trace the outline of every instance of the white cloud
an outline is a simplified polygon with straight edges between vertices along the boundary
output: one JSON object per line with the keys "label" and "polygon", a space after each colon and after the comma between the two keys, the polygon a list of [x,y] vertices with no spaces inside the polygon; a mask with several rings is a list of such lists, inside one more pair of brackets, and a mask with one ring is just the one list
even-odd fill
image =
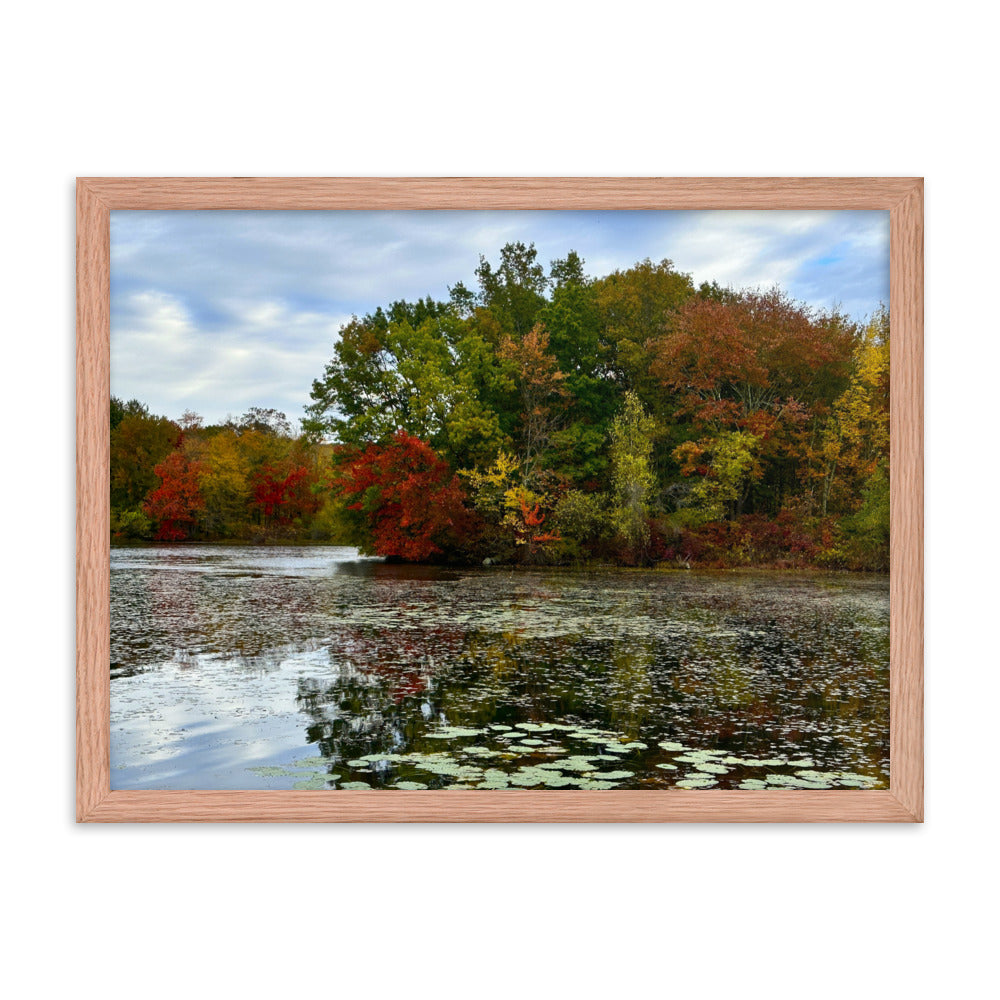
{"label": "white cloud", "polygon": [[121,300],[112,328],[112,393],[127,398],[138,395],[154,412],[177,418],[187,407],[198,411],[211,423],[258,405],[282,409],[295,421],[308,401],[309,388],[329,358],[338,332],[348,315],[292,310],[287,304],[271,300],[251,301],[227,300],[221,304],[227,317],[223,328],[199,330],[182,301],[163,292],[137,292]]}

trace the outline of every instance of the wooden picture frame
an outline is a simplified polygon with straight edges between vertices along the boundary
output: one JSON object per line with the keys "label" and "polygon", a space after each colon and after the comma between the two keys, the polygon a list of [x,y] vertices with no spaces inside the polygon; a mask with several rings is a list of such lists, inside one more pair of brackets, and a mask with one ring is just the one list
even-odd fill
{"label": "wooden picture frame", "polygon": [[[80,178],[77,183],[77,817],[82,822],[654,822],[922,822],[923,803],[923,181],[914,178]],[[890,786],[888,790],[508,791],[337,791],[112,791],[110,780],[110,543],[109,539],[110,213],[112,209],[284,209],[713,209],[888,210],[890,218],[891,409],[890,702]]]}

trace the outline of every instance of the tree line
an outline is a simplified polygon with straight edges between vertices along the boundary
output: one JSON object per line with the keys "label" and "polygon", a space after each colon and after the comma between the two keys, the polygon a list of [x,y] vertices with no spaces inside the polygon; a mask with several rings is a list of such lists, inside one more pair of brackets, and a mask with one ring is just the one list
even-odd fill
{"label": "tree line", "polygon": [[457,282],[446,300],[396,301],[344,324],[297,434],[283,413],[260,408],[211,427],[189,412],[176,422],[151,414],[141,402],[112,399],[112,534],[119,540],[333,541],[398,559],[562,563],[594,560],[621,564],[822,566],[883,570],[888,567],[889,316],[883,307],[863,322],[809,308],[780,291],[696,285],[669,261],[643,261],[600,278],[589,277],[575,251],[543,268],[533,245],[510,243],[493,263],[481,256],[474,291]]}

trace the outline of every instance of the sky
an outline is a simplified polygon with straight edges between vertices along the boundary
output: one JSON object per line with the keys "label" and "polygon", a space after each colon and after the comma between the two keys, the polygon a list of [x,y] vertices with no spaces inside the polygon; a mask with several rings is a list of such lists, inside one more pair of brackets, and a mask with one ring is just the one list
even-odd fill
{"label": "sky", "polygon": [[859,320],[869,315],[889,297],[888,211],[294,211],[111,211],[111,392],[122,399],[141,399],[153,413],[176,419],[189,409],[213,424],[257,406],[285,411],[294,426],[309,402],[309,390],[331,356],[342,323],[399,299],[448,298],[448,287],[460,281],[474,291],[480,254],[497,264],[501,247],[508,242],[534,243],[543,266],[575,249],[584,260],[586,274],[597,278],[645,259],[668,259],[694,279],[741,287],[781,287],[795,299],[824,311],[835,307]]}

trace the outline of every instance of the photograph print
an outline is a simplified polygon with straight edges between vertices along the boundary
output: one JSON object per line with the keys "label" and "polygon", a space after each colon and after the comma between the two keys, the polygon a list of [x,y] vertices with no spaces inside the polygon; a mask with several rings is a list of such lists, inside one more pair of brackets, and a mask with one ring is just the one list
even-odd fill
{"label": "photograph print", "polygon": [[111,210],[111,790],[122,790],[511,790],[860,790],[889,788],[889,211],[141,211]]}

